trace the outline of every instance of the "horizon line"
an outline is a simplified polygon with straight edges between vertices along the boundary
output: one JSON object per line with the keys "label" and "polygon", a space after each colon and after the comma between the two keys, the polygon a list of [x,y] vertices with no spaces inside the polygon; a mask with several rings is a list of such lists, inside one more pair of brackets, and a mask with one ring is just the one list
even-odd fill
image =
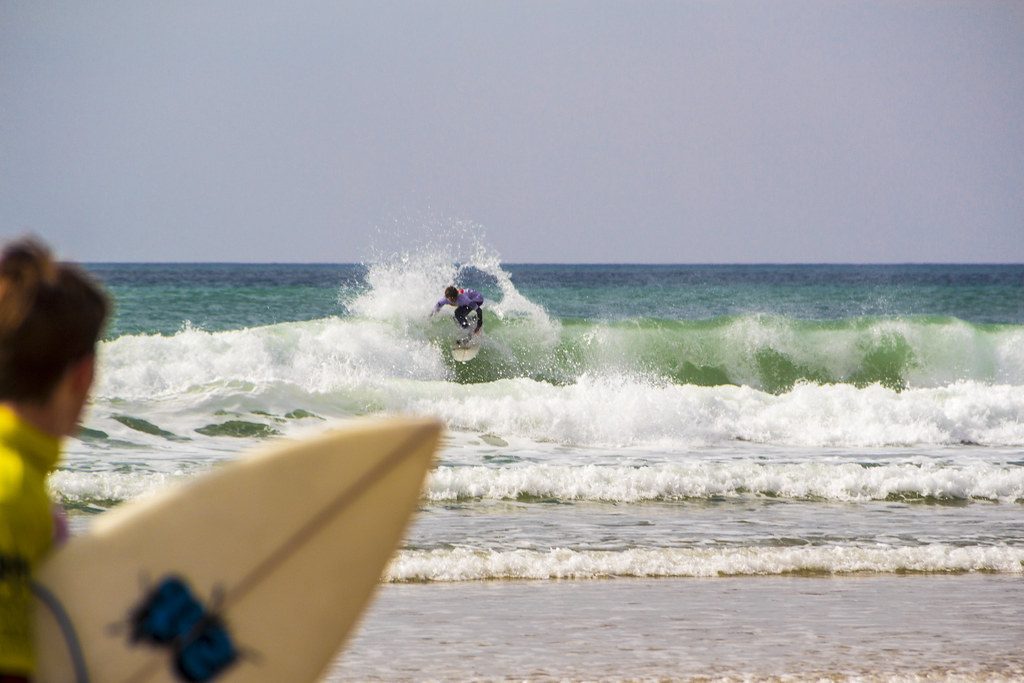
{"label": "horizon line", "polygon": [[[513,266],[646,266],[663,267],[686,266],[940,266],[944,265],[957,266],[1023,266],[1024,261],[891,261],[886,262],[856,261],[737,261],[733,262],[721,261],[691,262],[597,261],[499,261],[502,265]],[[78,260],[74,262],[90,265],[193,265],[272,266],[336,266],[371,265],[375,262],[353,261],[221,261],[217,260],[203,261],[182,260],[160,261],[104,261]],[[454,259],[451,263],[463,263]]]}

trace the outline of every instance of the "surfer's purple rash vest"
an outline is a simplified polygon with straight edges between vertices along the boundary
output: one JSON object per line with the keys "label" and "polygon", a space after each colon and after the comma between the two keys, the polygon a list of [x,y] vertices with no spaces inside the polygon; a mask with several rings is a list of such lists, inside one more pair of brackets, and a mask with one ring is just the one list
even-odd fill
{"label": "surfer's purple rash vest", "polygon": [[446,305],[452,305],[459,307],[479,308],[484,302],[484,298],[482,294],[472,289],[461,290],[454,304],[446,298],[443,298],[438,301],[434,310],[436,312]]}

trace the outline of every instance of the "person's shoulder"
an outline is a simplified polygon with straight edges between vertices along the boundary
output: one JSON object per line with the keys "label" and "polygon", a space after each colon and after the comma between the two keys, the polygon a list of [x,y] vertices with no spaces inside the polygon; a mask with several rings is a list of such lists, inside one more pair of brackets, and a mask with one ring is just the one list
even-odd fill
{"label": "person's shoulder", "polygon": [[19,491],[25,486],[26,474],[26,464],[20,453],[0,443],[0,501]]}

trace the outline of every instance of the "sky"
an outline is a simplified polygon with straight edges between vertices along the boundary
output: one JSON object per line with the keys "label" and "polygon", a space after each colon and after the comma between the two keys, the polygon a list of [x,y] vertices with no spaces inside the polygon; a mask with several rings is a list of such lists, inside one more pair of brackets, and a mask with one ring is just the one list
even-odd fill
{"label": "sky", "polygon": [[242,0],[104,1],[0,0],[0,239],[32,233],[48,241],[62,257],[86,261],[355,262],[468,230],[505,262],[752,263],[1024,262],[1024,2],[983,0],[743,1],[476,0],[279,2]]}

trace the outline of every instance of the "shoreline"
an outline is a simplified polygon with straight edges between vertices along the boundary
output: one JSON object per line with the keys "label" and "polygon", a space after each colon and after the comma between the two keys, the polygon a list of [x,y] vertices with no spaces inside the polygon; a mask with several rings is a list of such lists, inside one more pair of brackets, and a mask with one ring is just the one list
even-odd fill
{"label": "shoreline", "polygon": [[804,577],[739,577],[704,579],[615,579],[596,581],[499,581],[444,584],[390,584],[382,586],[356,634],[324,681],[567,680],[775,680],[884,681],[917,680],[1007,681],[1024,679],[1024,584],[1018,576],[967,574],[963,575]]}

